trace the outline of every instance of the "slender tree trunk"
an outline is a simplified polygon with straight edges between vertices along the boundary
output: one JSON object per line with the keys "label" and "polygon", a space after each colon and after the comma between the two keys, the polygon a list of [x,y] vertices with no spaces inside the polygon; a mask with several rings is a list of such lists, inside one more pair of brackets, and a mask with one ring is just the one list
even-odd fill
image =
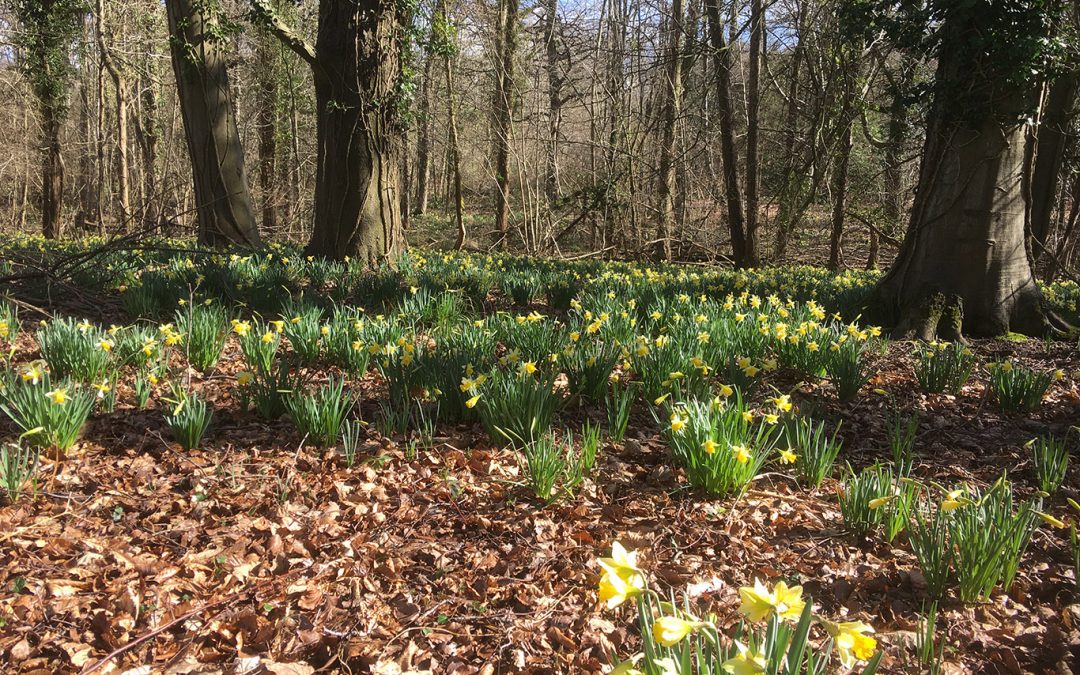
{"label": "slender tree trunk", "polygon": [[200,244],[218,246],[232,243],[257,248],[261,243],[249,190],[243,154],[237,129],[224,53],[215,36],[214,18],[202,14],[203,5],[192,0],[167,0],[166,5],[169,23],[173,67],[178,85],[180,102],[193,174]]}
{"label": "slender tree trunk", "polygon": [[739,183],[737,159],[734,140],[735,136],[731,88],[731,60],[730,51],[724,41],[724,27],[721,21],[718,0],[705,0],[709,36],[713,52],[717,110],[721,139],[721,156],[723,168],[729,231],[732,244],[732,256],[737,266],[744,267],[751,264],[748,253]]}
{"label": "slender tree trunk", "polygon": [[795,186],[803,180],[803,176],[797,174],[798,158],[796,150],[800,103],[801,87],[800,77],[806,48],[805,39],[806,35],[805,24],[810,2],[800,2],[797,17],[796,42],[791,54],[791,65],[784,121],[784,173],[783,182],[777,200],[779,202],[774,253],[777,260],[783,260],[786,254],[792,229],[788,213],[791,203],[795,198],[799,191]]}
{"label": "slender tree trunk", "polygon": [[437,55],[430,46],[425,57],[421,90],[418,138],[417,142],[416,185],[416,193],[414,207],[414,214],[421,215],[427,213],[429,194],[429,180],[431,169],[431,129],[432,125],[431,112],[433,65]]}
{"label": "slender tree trunk", "polygon": [[64,189],[64,164],[62,156],[60,135],[62,122],[62,113],[53,106],[42,106],[42,124],[43,133],[42,152],[42,196],[41,201],[42,233],[46,239],[60,239],[63,235],[62,213]]}
{"label": "slender tree trunk", "polygon": [[745,264],[750,267],[756,266],[760,263],[758,251],[759,189],[760,185],[759,172],[759,119],[761,95],[760,86],[760,67],[765,36],[765,19],[762,0],[750,0],[750,33],[748,63],[747,90],[746,180],[746,237]]}
{"label": "slender tree trunk", "polygon": [[122,78],[118,79],[114,77],[116,105],[117,127],[117,175],[119,219],[119,226],[121,231],[125,230],[130,226],[132,213],[130,189],[130,171],[129,148],[128,119],[128,84]]}
{"label": "slender tree trunk", "polygon": [[[145,224],[160,225],[161,217],[161,207],[164,197],[159,191],[157,160],[159,139],[158,130],[158,104],[153,77],[149,77],[140,84],[140,109],[136,121],[136,134],[141,151],[142,165],[143,192],[145,196],[142,219]],[[153,68],[152,62],[147,66]]]}
{"label": "slender tree trunk", "polygon": [[544,187],[549,215],[555,211],[560,195],[559,167],[558,158],[561,132],[564,76],[562,71],[558,32],[558,0],[543,0],[543,26],[546,61],[545,65],[548,83],[548,137],[546,147]]}
{"label": "slender tree trunk", "polygon": [[103,0],[97,0],[96,10],[98,23],[96,34],[101,61],[113,81],[115,98],[115,110],[117,129],[116,145],[117,149],[117,183],[118,223],[121,229],[127,228],[131,221],[130,174],[128,126],[128,84],[119,64],[115,60],[106,41],[106,25],[105,6]]}
{"label": "slender tree trunk", "polygon": [[256,76],[254,85],[256,101],[256,123],[258,143],[259,190],[262,201],[261,215],[263,232],[270,234],[277,232],[279,219],[278,196],[276,177],[277,173],[277,115],[279,91],[276,64],[277,59],[275,45],[268,36],[260,36],[256,42],[255,65]]}
{"label": "slender tree trunk", "polygon": [[1066,258],[1070,248],[1074,241],[1078,222],[1080,222],[1080,173],[1075,173],[1070,187],[1067,191],[1071,205],[1068,215],[1064,215],[1064,202],[1062,206],[1062,214],[1061,235],[1058,240],[1053,259],[1048,266],[1045,279],[1049,281],[1055,278],[1062,264],[1067,264]]}
{"label": "slender tree trunk", "polygon": [[494,130],[495,151],[494,166],[497,192],[495,215],[500,248],[507,249],[509,233],[509,165],[512,125],[513,97],[518,11],[518,0],[499,0],[498,33],[496,56],[496,86],[494,106]]}
{"label": "slender tree trunk", "polygon": [[1036,157],[1031,182],[1030,232],[1035,243],[1032,251],[1033,261],[1038,262],[1048,243],[1052,215],[1060,170],[1064,159],[1068,138],[1069,113],[1080,87],[1080,73],[1073,71],[1060,75],[1051,85],[1037,131]]}
{"label": "slender tree trunk", "polygon": [[[903,172],[904,152],[909,132],[909,110],[908,97],[915,73],[915,61],[909,56],[903,54],[898,74],[892,85],[892,98],[890,103],[884,154],[884,162],[883,175],[886,193],[883,206],[884,216],[888,233],[892,235],[900,231],[906,201],[907,187]],[[871,231],[871,246],[867,264],[868,269],[876,268],[879,251],[879,238],[876,232]]]}
{"label": "slender tree trunk", "polygon": [[838,150],[837,165],[834,175],[833,194],[834,201],[831,219],[829,269],[835,271],[841,268],[841,245],[844,227],[847,191],[847,180],[849,164],[852,147],[852,130],[853,124],[849,121],[843,130]]}
{"label": "slender tree trunk", "polygon": [[671,238],[675,223],[675,211],[674,202],[676,173],[674,159],[676,148],[676,126],[679,117],[682,94],[682,66],[681,43],[684,15],[683,0],[672,0],[666,51],[666,78],[664,90],[664,111],[662,116],[658,190],[659,195],[658,214],[658,236],[661,246],[660,250],[664,260],[672,260]]}
{"label": "slender tree trunk", "polygon": [[[455,222],[457,229],[455,248],[460,249],[464,247],[466,232],[464,222],[464,204],[460,158],[460,151],[456,113],[456,92],[454,72],[451,53],[457,53],[455,49],[445,55],[445,74],[447,86],[447,102],[449,168],[452,176]],[[443,11],[448,12],[448,2],[443,2]]]}

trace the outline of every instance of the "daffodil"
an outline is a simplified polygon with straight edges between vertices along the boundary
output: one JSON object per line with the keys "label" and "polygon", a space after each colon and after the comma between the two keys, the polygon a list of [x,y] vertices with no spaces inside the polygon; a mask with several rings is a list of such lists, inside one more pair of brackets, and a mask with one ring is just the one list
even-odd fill
{"label": "daffodil", "polygon": [[860,621],[833,623],[822,619],[822,624],[832,638],[843,666],[849,668],[853,667],[856,661],[861,660],[865,661],[873,657],[876,647],[876,640],[868,635],[874,632],[873,627]]}
{"label": "daffodil", "polygon": [[618,542],[613,542],[611,557],[600,558],[598,562],[602,570],[598,591],[600,600],[609,608],[617,607],[630,598],[640,595],[645,590],[645,580],[642,571],[637,567],[636,558],[636,552],[629,552]]}
{"label": "daffodil", "polygon": [[24,382],[29,382],[34,385],[38,384],[44,374],[41,368],[37,365],[30,365],[25,368],[21,374],[21,377]]}
{"label": "daffodil", "polygon": [[703,443],[702,448],[706,454],[713,455],[716,451],[717,445],[712,439],[708,439]]}
{"label": "daffodil", "polygon": [[238,374],[236,378],[237,382],[240,386],[244,386],[252,382],[254,378],[253,374],[251,372],[243,371]]}
{"label": "daffodil", "polygon": [[940,507],[942,512],[949,512],[957,509],[967,504],[969,502],[963,496],[963,490],[952,490],[946,495],[946,499],[943,500]]}
{"label": "daffodil", "polygon": [[776,408],[782,412],[789,412],[792,408],[792,404],[788,395],[782,395],[769,400]]}
{"label": "daffodil", "polygon": [[792,464],[796,462],[797,458],[796,454],[789,448],[787,449],[783,449],[779,451],[780,459],[781,464]]}
{"label": "daffodil", "polygon": [[68,399],[67,390],[61,387],[46,393],[46,395],[55,405],[63,405]]}
{"label": "daffodil", "polygon": [[788,587],[784,581],[779,581],[771,592],[760,580],[756,579],[753,587],[740,587],[739,592],[742,603],[738,610],[751,621],[761,621],[768,618],[775,612],[783,619],[797,620],[803,612],[805,604],[802,598],[802,586]]}
{"label": "daffodil", "polygon": [[891,501],[896,498],[896,495],[890,495],[888,496],[880,497],[869,500],[868,506],[871,510],[875,510],[883,506]]}
{"label": "daffodil", "polygon": [[1055,517],[1049,514],[1037,511],[1035,513],[1046,523],[1051,526],[1060,529],[1066,528],[1066,523]]}
{"label": "daffodil", "polygon": [[670,428],[673,433],[679,433],[686,427],[687,419],[683,417],[681,417],[677,411],[673,411],[670,416]]}
{"label": "daffodil", "polygon": [[465,403],[466,408],[471,409],[475,407],[481,397],[481,394],[477,394],[468,399]]}
{"label": "daffodil", "polygon": [[702,622],[685,620],[677,617],[669,616],[662,616],[652,624],[652,634],[656,642],[666,647],[672,647],[703,626]]}
{"label": "daffodil", "polygon": [[747,646],[738,641],[734,641],[737,651],[737,655],[721,664],[723,670],[734,675],[757,675],[765,672],[767,662],[763,652],[751,652]]}

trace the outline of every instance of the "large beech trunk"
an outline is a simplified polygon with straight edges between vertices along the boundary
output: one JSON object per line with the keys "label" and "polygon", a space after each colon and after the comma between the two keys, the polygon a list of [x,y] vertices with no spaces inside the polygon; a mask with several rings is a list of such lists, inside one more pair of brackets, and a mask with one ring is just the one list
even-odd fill
{"label": "large beech trunk", "polygon": [[261,246],[254,209],[248,186],[243,153],[237,129],[224,53],[216,40],[211,20],[202,13],[201,4],[191,0],[168,0],[167,6],[173,67],[177,81],[182,115],[193,172],[200,244],[216,246],[232,243],[253,247]]}
{"label": "large beech trunk", "polygon": [[932,124],[929,129],[912,216],[905,241],[895,263],[876,289],[878,302],[895,325],[895,335],[931,339],[938,335],[955,340],[963,334],[990,336],[1016,331],[1035,335],[1044,333],[1047,327],[1041,292],[1035,283],[1025,241],[1026,202],[1022,182],[1025,171],[1025,127],[1019,123],[1004,124],[992,117],[973,129],[960,124]]}
{"label": "large beech trunk", "polygon": [[[1004,62],[1009,51],[987,37],[1017,17],[992,11],[988,0],[973,4],[959,4],[946,14],[942,27],[933,103],[927,119],[927,133],[909,228],[897,260],[878,285],[870,309],[884,309],[883,319],[895,327],[894,336],[958,339],[964,335],[993,336],[1012,331],[1033,335],[1045,335],[1057,320],[1044,309],[1044,298],[1034,279],[1026,235],[1031,154],[1027,151],[1028,127],[1023,121],[1037,106],[1041,83],[1035,78],[1005,77],[1013,66]],[[1032,31],[1044,26],[1029,17]]]}
{"label": "large beech trunk", "polygon": [[313,232],[306,253],[330,258],[357,257],[373,264],[403,251],[398,177],[399,171],[396,97],[402,67],[398,33],[401,27],[396,0],[321,0],[314,69],[317,110],[318,157]]}

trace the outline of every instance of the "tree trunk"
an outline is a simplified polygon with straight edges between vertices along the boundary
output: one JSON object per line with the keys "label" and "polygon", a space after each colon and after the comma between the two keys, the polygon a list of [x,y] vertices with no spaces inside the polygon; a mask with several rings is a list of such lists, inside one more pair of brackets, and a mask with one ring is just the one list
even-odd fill
{"label": "tree trunk", "polygon": [[131,220],[131,205],[129,180],[130,174],[128,124],[128,84],[119,64],[115,61],[106,40],[106,23],[104,0],[97,0],[96,8],[97,16],[97,26],[96,35],[101,61],[113,81],[115,93],[117,135],[116,140],[117,152],[118,222],[121,229],[127,228]]}
{"label": "tree trunk", "polygon": [[[907,188],[903,170],[904,158],[904,151],[909,131],[909,106],[908,99],[914,78],[916,62],[909,54],[903,54],[898,71],[891,83],[891,101],[889,109],[883,161],[884,165],[882,173],[886,192],[883,207],[883,212],[887,233],[891,236],[900,231],[902,216],[906,202]],[[867,269],[876,269],[879,249],[879,237],[877,232],[871,231],[871,248],[867,263]]]}
{"label": "tree trunk", "polygon": [[509,226],[509,162],[512,125],[514,74],[518,12],[518,0],[499,0],[498,29],[496,56],[496,87],[494,105],[494,134],[495,150],[494,167],[497,192],[495,214],[500,249],[505,250],[508,244]]}
{"label": "tree trunk", "polygon": [[761,96],[760,85],[760,66],[765,35],[765,17],[761,0],[750,0],[750,33],[747,84],[746,189],[746,224],[745,265],[753,268],[759,264],[758,244],[759,194],[759,117]]}
{"label": "tree trunk", "polygon": [[1074,71],[1063,74],[1052,83],[1037,131],[1036,155],[1031,184],[1030,232],[1035,243],[1032,251],[1033,261],[1038,261],[1044,252],[1050,233],[1050,223],[1057,191],[1058,177],[1065,155],[1068,138],[1069,113],[1080,85],[1080,74]]}
{"label": "tree trunk", "polygon": [[1003,67],[996,49],[971,47],[994,29],[983,25],[989,14],[977,7],[960,9],[947,16],[942,31],[933,103],[928,118],[926,139],[909,229],[896,261],[875,290],[870,310],[881,310],[884,323],[895,326],[894,335],[927,338],[959,339],[964,334],[991,336],[1013,331],[1042,336],[1050,327],[1043,305],[1043,296],[1034,279],[1025,240],[1025,219],[1028,205],[1023,184],[1026,166],[1025,125],[1019,121],[1037,100],[1037,83],[1013,80],[1007,84],[993,74],[995,65]]}
{"label": "tree trunk", "polygon": [[672,257],[671,238],[675,222],[674,196],[675,192],[676,169],[674,160],[676,148],[676,126],[680,113],[682,81],[682,65],[681,42],[684,14],[682,0],[672,0],[666,52],[666,75],[664,85],[664,105],[661,123],[658,193],[658,238],[663,259],[670,261]]}
{"label": "tree trunk", "polygon": [[847,190],[847,180],[849,164],[852,147],[852,129],[853,123],[849,120],[841,135],[837,168],[834,175],[833,194],[834,201],[831,219],[830,254],[828,266],[830,270],[837,271],[841,266],[841,244],[844,226]]}
{"label": "tree trunk", "polygon": [[41,123],[43,132],[42,155],[42,187],[41,210],[43,236],[48,239],[60,239],[63,235],[62,211],[64,188],[64,165],[61,150],[61,113],[52,106],[43,106]]}
{"label": "tree trunk", "polygon": [[[136,134],[142,157],[142,180],[144,199],[142,218],[145,225],[160,226],[162,205],[165,196],[159,193],[157,169],[158,143],[158,105],[154,78],[150,76],[140,83],[139,111],[136,120]],[[153,60],[147,63],[147,68],[153,68]]]}
{"label": "tree trunk", "polygon": [[261,245],[246,175],[243,153],[237,129],[224,53],[215,34],[214,18],[202,14],[202,4],[191,0],[167,0],[166,5],[169,24],[173,68],[177,80],[181,110],[193,173],[200,245],[218,246],[232,243],[252,247]]}
{"label": "tree trunk", "polygon": [[548,82],[548,135],[545,160],[544,190],[549,214],[555,210],[560,194],[558,157],[562,119],[562,91],[565,78],[562,71],[558,34],[558,0],[543,0],[543,26],[546,61],[545,65]]}
{"label": "tree trunk", "polygon": [[256,80],[254,84],[256,100],[256,121],[258,143],[259,189],[262,202],[261,216],[263,233],[272,234],[278,232],[279,211],[276,177],[278,85],[276,62],[276,51],[268,37],[259,36],[256,45],[255,62]]}
{"label": "tree trunk", "polygon": [[734,141],[735,136],[731,88],[731,63],[730,50],[726,47],[724,39],[724,27],[721,21],[718,4],[720,0],[705,0],[709,36],[713,52],[718,119],[721,138],[721,156],[723,168],[729,231],[732,244],[732,254],[736,265],[742,267],[750,266],[748,255],[738,173],[737,158]]}
{"label": "tree trunk", "polygon": [[416,193],[414,207],[414,215],[422,215],[427,212],[429,195],[429,178],[431,170],[431,129],[432,125],[431,112],[433,65],[437,56],[430,43],[434,40],[434,31],[432,31],[432,37],[425,57],[420,99],[419,127],[417,145],[417,159],[415,171],[416,177]]}
{"label": "tree trunk", "polygon": [[800,77],[806,46],[805,41],[806,33],[805,24],[810,2],[799,2],[796,20],[795,44],[792,50],[790,72],[783,128],[784,166],[783,181],[777,198],[779,202],[774,253],[777,260],[784,260],[791,232],[787,215],[787,205],[793,200],[786,197],[798,191],[793,189],[793,183],[802,180],[802,176],[796,176],[797,167],[799,163],[796,151],[796,144],[799,116]]}
{"label": "tree trunk", "polygon": [[[460,163],[460,151],[456,113],[456,91],[453,64],[451,54],[456,53],[456,48],[445,55],[445,74],[447,86],[448,133],[449,139],[449,168],[452,175],[455,222],[457,229],[455,248],[459,250],[464,247],[466,232],[464,222],[464,207],[461,170]],[[448,3],[444,1],[443,12],[448,11]]]}
{"label": "tree trunk", "polygon": [[402,69],[400,40],[403,25],[396,0],[321,0],[319,11],[319,25],[313,65],[317,114],[318,157],[313,232],[305,253],[330,258],[355,257],[374,265],[403,252],[399,188],[399,155],[400,131],[397,108]]}

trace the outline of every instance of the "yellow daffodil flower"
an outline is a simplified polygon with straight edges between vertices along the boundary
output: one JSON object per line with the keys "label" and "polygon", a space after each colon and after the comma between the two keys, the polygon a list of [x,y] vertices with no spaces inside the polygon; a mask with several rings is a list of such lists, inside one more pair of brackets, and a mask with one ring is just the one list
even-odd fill
{"label": "yellow daffodil flower", "polygon": [[755,622],[767,619],[775,612],[783,619],[797,620],[803,612],[805,604],[802,598],[802,586],[788,587],[784,581],[779,581],[771,592],[759,579],[755,579],[754,587],[740,587],[739,592],[742,602],[738,610],[749,620]]}
{"label": "yellow daffodil flower", "polygon": [[752,653],[747,646],[738,641],[734,641],[737,651],[736,656],[723,662],[721,666],[724,671],[733,675],[758,675],[765,672],[767,663],[764,654],[761,652]]}
{"label": "yellow daffodil flower", "polygon": [[687,419],[683,417],[681,417],[677,411],[673,411],[669,418],[671,431],[674,433],[679,433],[686,427]]}
{"label": "yellow daffodil flower", "polygon": [[672,647],[703,626],[702,622],[685,620],[677,617],[665,616],[656,620],[652,626],[652,633],[656,642],[666,647]]}
{"label": "yellow daffodil flower", "polygon": [[871,626],[860,621],[833,623],[822,619],[821,622],[833,640],[842,664],[845,668],[851,668],[859,660],[867,660],[873,657],[876,647],[876,640],[868,635],[875,631]]}

